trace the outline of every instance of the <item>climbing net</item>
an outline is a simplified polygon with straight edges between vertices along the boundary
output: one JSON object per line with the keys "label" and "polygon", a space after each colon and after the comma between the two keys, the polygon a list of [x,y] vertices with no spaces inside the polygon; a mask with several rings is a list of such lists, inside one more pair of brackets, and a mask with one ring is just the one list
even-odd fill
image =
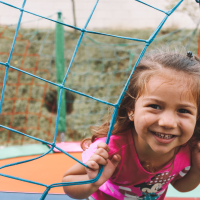
{"label": "climbing net", "polygon": [[[31,77],[32,82],[33,81],[37,80],[43,84],[36,85],[42,87],[46,84],[50,84],[56,88],[60,88],[59,98],[54,131],[53,142],[46,141],[45,139],[40,139],[36,137],[24,133],[25,129],[23,129],[23,132],[15,129],[8,126],[0,125],[0,127],[8,131],[13,132],[22,136],[51,146],[51,148],[45,153],[33,159],[26,160],[6,165],[0,167],[0,169],[32,161],[41,158],[49,153],[55,148],[57,149],[86,167],[86,165],[58,147],[56,144],[60,111],[61,107],[61,97],[63,92],[68,91],[76,95],[78,95],[88,99],[89,101],[96,102],[113,107],[113,111],[109,130],[106,142],[108,144],[116,118],[119,106],[127,89],[130,79],[133,74],[136,67],[140,61],[146,51],[148,47],[154,40],[168,18],[179,6],[184,0],[180,0],[170,11],[165,11],[150,5],[140,0],[135,0],[138,2],[154,9],[165,14],[165,16],[153,33],[147,40],[143,39],[139,39],[130,37],[126,37],[99,32],[87,30],[87,26],[90,21],[92,16],[99,1],[97,0],[83,28],[80,28],[42,16],[28,11],[24,9],[25,4],[27,0],[24,0],[22,7],[20,8],[2,1],[0,3],[7,5],[19,10],[21,12],[15,32],[13,39],[12,46],[8,56],[8,59],[4,62],[0,61],[0,65],[4,66],[5,70],[4,78],[2,86],[2,91],[0,105],[0,112],[2,111],[2,107],[5,93],[6,93],[7,80],[9,75],[13,72],[15,72]],[[138,42],[142,43],[144,46],[133,68],[131,68],[128,79],[125,83],[121,93],[117,98],[117,103],[111,103],[113,102],[106,99],[101,99],[80,91],[72,86],[66,85],[67,79],[71,74],[71,69],[73,65],[78,50],[81,46],[83,39],[84,33],[97,34],[103,36],[107,36],[121,39],[126,40]],[[80,37],[79,37],[72,56],[67,69],[63,82],[59,84],[53,81],[48,80],[48,77],[45,78],[38,75],[32,70],[27,70],[24,68],[20,68],[16,67],[17,63],[12,64],[11,59],[14,55],[14,48],[17,40],[20,36],[19,33],[19,29],[21,22],[22,17],[24,12],[37,16],[41,18],[55,22],[74,29],[78,32],[80,32]],[[1,173],[0,174],[2,176],[42,186],[46,188],[40,199],[43,200],[46,196],[51,188],[72,185],[78,185],[92,183],[98,180],[102,173],[104,167],[102,167],[97,177],[91,180],[85,181],[65,183],[56,183],[49,185],[21,178],[16,177]],[[46,71],[41,69],[41,73]],[[15,83],[11,84],[14,88]],[[131,61],[130,63],[129,68],[131,65]]]}
{"label": "climbing net", "polygon": [[[116,101],[127,79],[131,69],[132,60],[138,56],[143,46],[129,43],[112,44],[108,45],[99,42],[88,36],[83,38],[72,67],[73,71],[71,70],[65,83],[65,85],[75,90],[81,91],[95,97],[103,99],[110,102]],[[55,99],[56,93],[56,87],[42,81],[38,81],[31,76],[27,76],[11,68],[5,91],[9,90],[9,93],[5,93],[4,98],[4,102],[1,114],[1,124],[22,132],[26,131],[27,135],[31,135],[50,142],[53,140],[55,123],[56,123],[56,110],[57,108]],[[11,65],[15,65],[16,67],[30,72],[56,83],[55,75],[56,73],[54,49],[54,33],[53,29],[47,30],[39,30],[29,31],[21,29],[16,40],[15,49],[12,56]],[[66,140],[80,140],[88,136],[81,133],[89,133],[88,128],[96,122],[96,118],[101,119],[108,111],[104,105],[96,101],[91,100],[85,97],[81,98],[71,92],[67,91],[67,125]],[[22,135],[16,134],[8,130],[1,128],[1,134],[0,145],[7,145],[33,143],[36,141]],[[4,47],[0,49],[0,60],[6,60],[6,56],[10,54],[6,47],[11,43],[13,31],[10,27],[4,27],[0,33],[0,40]],[[77,41],[78,35],[66,31],[65,36],[67,43],[65,51],[66,67],[70,59],[74,46]],[[5,68],[3,65],[0,69],[0,76],[2,76],[0,83],[1,88],[3,85],[3,77]],[[134,52],[128,50],[133,46]]]}

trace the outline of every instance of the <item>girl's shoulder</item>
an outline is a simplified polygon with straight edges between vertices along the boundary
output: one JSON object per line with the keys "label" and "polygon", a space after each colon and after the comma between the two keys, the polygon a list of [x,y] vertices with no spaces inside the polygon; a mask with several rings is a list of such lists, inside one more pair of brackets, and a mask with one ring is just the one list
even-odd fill
{"label": "girl's shoulder", "polygon": [[[116,135],[111,135],[108,146],[109,146],[110,151],[109,152],[109,156],[111,156],[115,153],[121,151],[122,151],[127,147],[133,148],[133,143],[132,134],[131,129],[124,131],[120,133],[114,134]],[[103,137],[99,138],[96,138],[94,142],[90,144],[90,145],[87,149],[83,151],[82,155],[82,159],[84,163],[94,154],[97,148],[98,143],[106,142],[107,138],[108,137]],[[131,145],[132,147],[130,147]],[[127,151],[129,151],[128,149]]]}
{"label": "girl's shoulder", "polygon": [[[128,129],[110,136],[110,138],[109,143],[113,141],[122,140],[120,141],[125,141],[129,140],[131,135],[132,135],[131,129]],[[94,142],[92,144],[98,143],[101,142],[105,142],[107,138],[108,137],[99,137],[101,138],[96,138]]]}
{"label": "girl's shoulder", "polygon": [[180,148],[177,154],[176,153],[175,162],[180,163],[185,163],[189,164],[191,159],[191,153],[189,145],[188,144],[181,147]]}
{"label": "girl's shoulder", "polygon": [[176,174],[176,178],[174,179],[178,179],[181,178],[187,174],[191,167],[191,154],[189,145],[186,145],[182,146],[179,150],[179,151],[176,155],[173,166],[173,173]]}
{"label": "girl's shoulder", "polygon": [[[133,145],[134,142],[133,141],[132,133],[131,129],[127,129],[129,130],[126,130],[122,132],[115,134],[116,135],[111,135],[108,146],[109,146],[110,150],[109,154],[111,155],[112,154],[123,148],[124,148],[130,145]],[[107,137],[102,137],[104,138],[99,138],[94,141],[95,142],[90,145],[94,146],[98,146],[96,145],[101,142],[106,142]]]}

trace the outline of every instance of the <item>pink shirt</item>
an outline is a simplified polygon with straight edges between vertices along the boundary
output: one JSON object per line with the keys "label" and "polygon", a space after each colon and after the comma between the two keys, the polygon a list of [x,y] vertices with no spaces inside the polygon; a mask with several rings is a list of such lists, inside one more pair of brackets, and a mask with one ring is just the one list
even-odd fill
{"label": "pink shirt", "polygon": [[[110,200],[114,199],[127,200],[157,200],[164,200],[168,185],[175,177],[177,179],[182,177],[189,171],[190,167],[190,154],[189,147],[187,146],[181,148],[175,158],[174,166],[170,174],[170,170],[172,168],[167,168],[171,163],[167,165],[161,170],[153,174],[145,170],[141,165],[136,152],[131,130],[126,130],[128,131],[111,136],[109,144],[110,151],[109,152],[109,159],[115,154],[121,155],[121,160],[119,164],[113,174],[111,178],[105,182],[102,186],[100,186],[99,190],[92,194],[92,197],[96,200]],[[82,157],[83,162],[86,163],[89,158],[93,155],[97,148],[98,143],[107,141],[105,136],[104,138],[100,138],[90,145],[90,147],[83,152]]]}

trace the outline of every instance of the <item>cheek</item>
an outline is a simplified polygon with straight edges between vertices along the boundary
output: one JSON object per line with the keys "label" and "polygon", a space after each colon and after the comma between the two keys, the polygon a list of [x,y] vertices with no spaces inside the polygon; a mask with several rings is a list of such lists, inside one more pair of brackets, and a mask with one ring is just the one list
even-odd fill
{"label": "cheek", "polygon": [[190,119],[192,120],[182,120],[180,124],[180,126],[183,128],[181,129],[185,131],[183,132],[187,132],[189,136],[190,135],[193,134],[196,124],[196,120],[194,119]]}
{"label": "cheek", "polygon": [[146,113],[143,115],[143,119],[142,119],[144,126],[149,127],[155,123],[158,119],[159,118],[155,115],[150,113]]}
{"label": "cheek", "polygon": [[185,122],[182,122],[180,128],[181,126],[182,131],[182,135],[183,133],[182,138],[185,140],[187,140],[186,143],[193,135],[195,127],[195,123],[188,123],[188,120],[187,122],[183,123]]}
{"label": "cheek", "polygon": [[148,129],[151,125],[155,123],[156,119],[154,118],[156,117],[151,114],[144,113],[140,113],[140,115],[136,115],[135,118],[134,123],[136,132],[144,131]]}

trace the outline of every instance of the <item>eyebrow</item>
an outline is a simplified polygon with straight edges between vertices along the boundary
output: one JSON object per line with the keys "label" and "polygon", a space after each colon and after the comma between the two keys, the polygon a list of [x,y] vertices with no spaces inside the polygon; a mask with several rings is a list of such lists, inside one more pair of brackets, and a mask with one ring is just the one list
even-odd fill
{"label": "eyebrow", "polygon": [[[151,98],[147,97],[149,98],[144,98],[143,101],[154,101],[158,103],[163,103],[163,101],[153,98]],[[188,107],[196,109],[196,107],[190,104],[179,104],[184,107]]]}

